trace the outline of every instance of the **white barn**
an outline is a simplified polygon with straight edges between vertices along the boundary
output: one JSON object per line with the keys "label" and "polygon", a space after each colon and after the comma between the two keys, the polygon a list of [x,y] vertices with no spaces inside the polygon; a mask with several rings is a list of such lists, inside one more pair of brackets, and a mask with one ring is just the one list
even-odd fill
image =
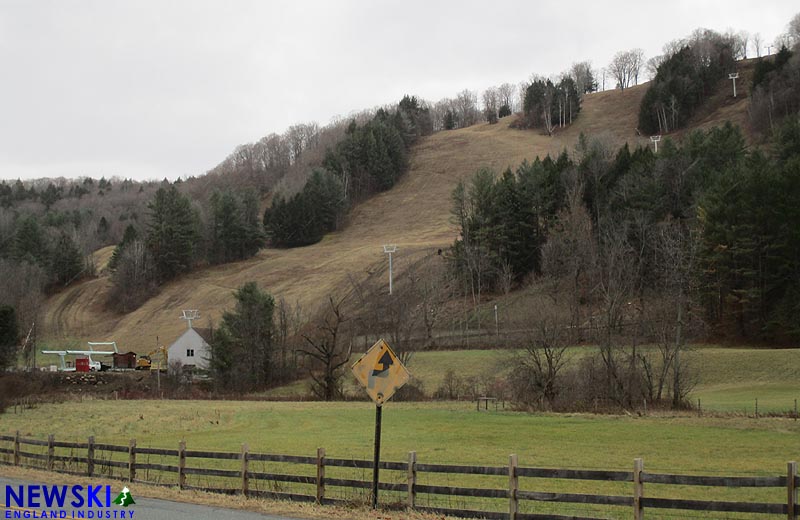
{"label": "white barn", "polygon": [[211,352],[209,344],[211,341],[211,329],[193,328],[190,327],[176,340],[168,347],[168,359],[170,366],[174,363],[179,363],[185,368],[208,369],[211,356]]}

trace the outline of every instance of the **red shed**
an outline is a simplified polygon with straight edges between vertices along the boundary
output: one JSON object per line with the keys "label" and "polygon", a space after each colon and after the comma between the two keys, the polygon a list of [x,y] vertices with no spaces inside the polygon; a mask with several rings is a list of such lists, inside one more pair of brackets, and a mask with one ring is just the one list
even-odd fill
{"label": "red shed", "polygon": [[137,355],[134,351],[130,351],[126,353],[117,353],[113,354],[113,364],[114,368],[121,369],[135,369],[137,362]]}
{"label": "red shed", "polygon": [[75,363],[76,372],[90,372],[89,358],[76,358]]}

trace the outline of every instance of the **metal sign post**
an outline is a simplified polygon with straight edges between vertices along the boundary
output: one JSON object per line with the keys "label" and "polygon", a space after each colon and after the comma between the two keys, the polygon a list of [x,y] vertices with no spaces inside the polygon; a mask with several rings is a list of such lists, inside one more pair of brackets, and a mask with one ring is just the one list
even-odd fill
{"label": "metal sign post", "polygon": [[392,397],[396,391],[410,379],[410,375],[405,367],[386,342],[381,338],[360,358],[353,364],[352,369],[354,376],[365,388],[368,394],[376,404],[374,449],[372,493],[372,508],[377,509],[378,497],[381,429],[382,423],[382,405]]}
{"label": "metal sign post", "polygon": [[372,508],[377,510],[378,496],[379,470],[380,458],[380,448],[382,419],[382,405],[376,405],[375,426],[373,468],[372,495]]}

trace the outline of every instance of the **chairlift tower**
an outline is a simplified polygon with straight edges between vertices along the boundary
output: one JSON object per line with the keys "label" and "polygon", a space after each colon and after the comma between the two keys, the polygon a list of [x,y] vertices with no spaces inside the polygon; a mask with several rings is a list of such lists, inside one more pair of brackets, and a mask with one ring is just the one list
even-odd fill
{"label": "chairlift tower", "polygon": [[654,135],[649,137],[651,141],[654,145],[654,153],[658,153],[658,143],[661,139],[661,135]]}
{"label": "chairlift tower", "polygon": [[180,319],[186,320],[188,324],[188,328],[192,329],[192,321],[198,319],[199,319],[200,315],[199,310],[183,310]]}
{"label": "chairlift tower", "polygon": [[391,295],[393,292],[393,255],[396,251],[397,247],[394,243],[389,245],[383,245],[384,253],[389,255],[389,294]]}
{"label": "chairlift tower", "polygon": [[739,76],[738,72],[736,73],[729,73],[728,78],[732,80],[733,84],[733,97],[735,98],[737,97],[736,80]]}

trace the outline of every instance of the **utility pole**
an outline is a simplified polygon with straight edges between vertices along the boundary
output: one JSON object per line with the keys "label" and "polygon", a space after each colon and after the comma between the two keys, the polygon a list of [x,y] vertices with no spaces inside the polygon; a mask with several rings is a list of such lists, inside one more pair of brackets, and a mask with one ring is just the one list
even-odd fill
{"label": "utility pole", "polygon": [[33,329],[32,334],[32,339],[33,359],[33,370],[35,373],[36,369],[36,325],[35,321],[34,321],[32,329]]}
{"label": "utility pole", "polygon": [[389,294],[392,295],[393,291],[393,253],[395,253],[397,249],[397,246],[393,244],[389,245],[383,245],[384,253],[389,255]]}
{"label": "utility pole", "polygon": [[[161,361],[159,361],[159,364],[157,368],[157,393],[160,399],[161,394],[160,387],[160,375]],[[158,352],[158,342],[159,344],[158,336],[156,336],[156,352]],[[152,358],[151,360],[151,368],[152,366]],[[162,356],[163,358],[163,353]]]}

